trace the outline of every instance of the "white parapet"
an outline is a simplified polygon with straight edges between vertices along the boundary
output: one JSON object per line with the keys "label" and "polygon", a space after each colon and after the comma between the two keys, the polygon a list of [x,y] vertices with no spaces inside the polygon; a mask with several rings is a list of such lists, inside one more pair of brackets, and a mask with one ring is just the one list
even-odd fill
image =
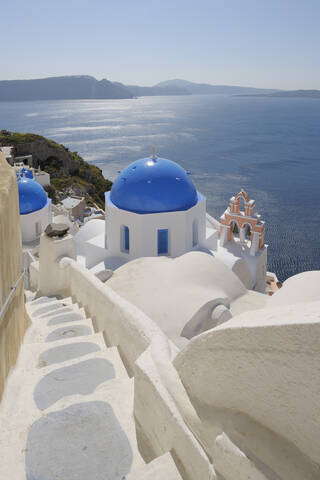
{"label": "white parapet", "polygon": [[44,232],[40,239],[40,257],[39,280],[39,288],[41,295],[47,295],[45,296],[55,295],[67,288],[67,279],[64,271],[59,268],[59,262],[62,257],[76,258],[74,241],[73,237],[69,234],[61,238],[55,237],[50,238]]}

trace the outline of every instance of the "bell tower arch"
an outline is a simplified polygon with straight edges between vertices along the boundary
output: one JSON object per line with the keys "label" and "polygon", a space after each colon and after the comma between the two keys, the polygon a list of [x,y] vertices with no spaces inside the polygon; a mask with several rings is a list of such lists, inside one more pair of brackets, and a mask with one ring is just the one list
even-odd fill
{"label": "bell tower arch", "polygon": [[[219,234],[220,242],[222,246],[230,242],[240,243],[241,244],[248,247],[250,255],[255,256],[259,250],[263,249],[265,245],[264,241],[265,223],[261,220],[261,216],[255,212],[255,201],[249,197],[246,191],[242,190],[236,195],[230,198],[229,205],[222,216],[220,218],[220,230]],[[233,225],[237,225],[239,232],[239,237],[237,238],[234,233],[235,229]],[[241,211],[241,202],[243,199],[244,209]]]}

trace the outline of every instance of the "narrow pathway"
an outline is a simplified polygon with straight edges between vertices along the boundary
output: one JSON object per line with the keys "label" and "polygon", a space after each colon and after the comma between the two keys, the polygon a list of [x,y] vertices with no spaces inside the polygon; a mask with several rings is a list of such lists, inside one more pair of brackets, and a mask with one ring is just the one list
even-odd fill
{"label": "narrow pathway", "polygon": [[[102,333],[95,333],[90,319],[85,317],[85,312],[69,298],[62,299],[43,297],[27,302],[27,309],[32,320],[32,324],[26,333],[16,366],[9,376],[0,409],[0,448],[1,454],[0,479],[30,480],[124,480],[130,472],[141,472],[145,469],[143,460],[138,452],[133,414],[133,379],[129,379],[116,347],[106,348]],[[146,478],[139,474],[139,478]]]}

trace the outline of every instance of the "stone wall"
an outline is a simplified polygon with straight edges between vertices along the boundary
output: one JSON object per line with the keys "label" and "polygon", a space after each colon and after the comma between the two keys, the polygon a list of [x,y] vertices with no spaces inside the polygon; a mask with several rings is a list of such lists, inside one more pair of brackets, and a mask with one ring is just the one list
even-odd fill
{"label": "stone wall", "polygon": [[[17,183],[14,170],[10,167],[2,154],[0,152],[0,309],[6,300],[22,271],[22,258],[20,225]],[[24,304],[24,298],[23,281],[21,281],[8,306],[4,314],[0,319],[0,400],[2,395],[5,381],[10,369],[15,363],[25,331],[29,324],[29,320],[26,314]]]}

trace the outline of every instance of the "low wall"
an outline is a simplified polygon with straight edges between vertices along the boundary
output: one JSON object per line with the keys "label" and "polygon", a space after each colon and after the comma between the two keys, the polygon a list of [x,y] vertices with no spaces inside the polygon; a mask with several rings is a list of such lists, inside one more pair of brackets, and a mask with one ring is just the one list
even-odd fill
{"label": "low wall", "polygon": [[[13,287],[22,273],[22,257],[18,195],[16,175],[14,169],[10,167],[0,152],[0,309],[5,302]],[[23,281],[21,281],[2,317],[0,319],[0,400],[2,395],[6,378],[11,367],[15,364],[19,350],[25,331],[28,326],[30,321],[25,311],[24,302],[24,298]]]}
{"label": "low wall", "polygon": [[87,315],[91,317],[97,329],[104,332],[105,338],[108,345],[113,345],[118,346],[121,355],[130,373],[132,375],[135,361],[150,344],[153,336],[159,333],[159,328],[146,315],[115,292],[111,288],[104,284],[84,267],[73,260],[68,258],[61,259],[60,266],[64,269],[65,283],[67,289],[64,293],[73,297],[86,309]]}

